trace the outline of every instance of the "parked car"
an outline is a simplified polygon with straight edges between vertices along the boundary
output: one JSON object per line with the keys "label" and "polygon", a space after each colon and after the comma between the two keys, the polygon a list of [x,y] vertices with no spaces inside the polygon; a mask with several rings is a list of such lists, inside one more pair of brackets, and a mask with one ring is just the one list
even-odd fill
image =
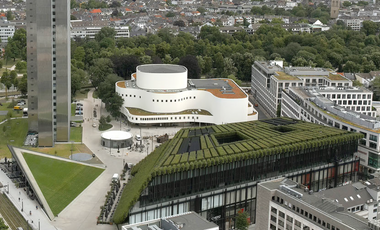
{"label": "parked car", "polygon": [[76,103],[77,106],[83,106],[83,104],[81,103]]}

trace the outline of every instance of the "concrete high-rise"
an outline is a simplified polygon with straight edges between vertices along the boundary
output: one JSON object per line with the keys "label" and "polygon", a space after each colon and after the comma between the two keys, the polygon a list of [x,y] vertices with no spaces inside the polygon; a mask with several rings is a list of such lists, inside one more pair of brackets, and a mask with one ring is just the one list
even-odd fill
{"label": "concrete high-rise", "polygon": [[38,131],[39,141],[39,146],[53,146],[55,142],[69,141],[70,129],[71,76],[70,63],[70,34],[69,19],[70,5],[68,0],[26,0],[27,16],[27,54],[28,72],[28,101],[29,123],[29,131]]}

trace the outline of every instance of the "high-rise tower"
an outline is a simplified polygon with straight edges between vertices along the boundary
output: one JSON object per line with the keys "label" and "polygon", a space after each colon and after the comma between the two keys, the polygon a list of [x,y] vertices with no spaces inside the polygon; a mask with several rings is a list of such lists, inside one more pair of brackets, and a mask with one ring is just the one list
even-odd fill
{"label": "high-rise tower", "polygon": [[70,129],[70,123],[71,81],[70,58],[70,31],[69,23],[70,1],[66,0],[26,0],[27,16],[27,42],[28,84],[28,95],[29,131],[38,131],[39,141],[39,146],[53,146],[55,142],[65,141],[69,141]]}

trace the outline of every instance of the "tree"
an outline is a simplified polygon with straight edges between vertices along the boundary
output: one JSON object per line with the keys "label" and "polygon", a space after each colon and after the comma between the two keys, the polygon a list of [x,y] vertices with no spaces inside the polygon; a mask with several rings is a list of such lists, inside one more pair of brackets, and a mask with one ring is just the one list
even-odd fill
{"label": "tree", "polygon": [[344,1],[343,4],[344,7],[348,7],[352,5],[353,4],[349,1]]}
{"label": "tree", "polygon": [[115,90],[115,84],[118,80],[119,81],[123,79],[114,74],[109,74],[105,79],[103,83],[99,86],[98,93],[100,99],[105,103],[105,107],[108,112],[114,117],[119,117],[120,113],[120,109],[123,103],[123,98],[116,93]]}
{"label": "tree", "polygon": [[99,42],[103,40],[105,38],[109,38],[114,39],[116,34],[116,32],[114,28],[108,27],[102,27],[100,31],[95,35],[95,40]]}
{"label": "tree", "polygon": [[199,12],[202,14],[204,14],[207,10],[203,7],[198,7],[197,10]]}
{"label": "tree", "polygon": [[173,12],[169,12],[164,16],[169,17],[174,17],[175,15],[175,13]]}
{"label": "tree", "polygon": [[13,80],[9,72],[8,71],[4,71],[2,76],[0,80],[0,81],[6,88],[6,97],[7,99],[7,94],[9,89],[13,84],[14,78]]}
{"label": "tree", "polygon": [[188,78],[191,79],[199,79],[201,75],[201,69],[199,65],[198,61],[196,57],[192,55],[188,55],[186,56],[181,58],[178,64],[186,67],[188,71]]}
{"label": "tree", "polygon": [[74,98],[76,94],[77,91],[81,89],[84,85],[88,83],[88,77],[85,71],[81,69],[75,68],[77,67],[72,66],[71,71],[71,94],[72,98]]}
{"label": "tree", "polygon": [[113,64],[111,60],[107,58],[99,58],[101,59],[97,59],[94,61],[94,65],[89,68],[89,78],[92,84],[96,89],[99,87],[100,83],[104,82],[106,76],[109,74],[113,73]]}
{"label": "tree", "polygon": [[248,214],[246,212],[239,210],[239,211],[236,217],[236,228],[239,230],[247,230],[249,225],[247,218],[248,218]]}
{"label": "tree", "polygon": [[9,227],[5,225],[3,218],[0,218],[0,230],[5,230],[9,229]]}
{"label": "tree", "polygon": [[14,20],[14,16],[12,12],[13,11],[7,11],[6,16],[7,16],[7,20],[10,21],[10,20]]}
{"label": "tree", "polygon": [[181,27],[185,27],[186,26],[183,20],[177,20],[179,21],[174,21],[173,25],[176,26]]}
{"label": "tree", "polygon": [[138,57],[133,55],[125,55],[117,56],[119,55],[115,55],[110,58],[112,60],[113,66],[113,70],[116,74],[124,79],[130,79],[131,75],[136,71],[136,66],[140,65],[140,61]]}
{"label": "tree", "polygon": [[[24,61],[19,61],[21,62],[17,62],[16,65],[15,69],[20,73],[22,71],[27,69],[27,63]],[[2,66],[1,67],[2,69]]]}
{"label": "tree", "polygon": [[367,36],[373,34],[371,35],[376,35],[377,31],[378,33],[379,27],[379,23],[378,23],[371,21],[363,21],[363,25],[361,31],[365,33]]}
{"label": "tree", "polygon": [[23,96],[26,96],[27,94],[27,76],[25,73],[22,78],[20,80],[17,86],[18,91],[20,91]]}

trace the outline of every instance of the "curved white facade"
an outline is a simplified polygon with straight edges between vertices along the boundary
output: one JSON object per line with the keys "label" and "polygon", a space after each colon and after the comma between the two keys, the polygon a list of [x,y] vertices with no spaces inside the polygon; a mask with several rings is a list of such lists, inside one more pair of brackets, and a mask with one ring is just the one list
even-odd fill
{"label": "curved white facade", "polygon": [[136,68],[136,84],[139,88],[149,90],[176,90],[185,89],[187,86],[187,68],[183,66],[176,65],[160,64],[152,64],[150,65],[141,65]]}
{"label": "curved white facade", "polygon": [[[187,81],[187,75],[184,89],[183,87],[183,73],[169,73],[169,77],[162,73],[158,74],[145,72],[141,80],[141,73],[136,73],[136,81],[122,81],[116,83],[116,91],[124,100],[123,106],[121,112],[127,116],[130,122],[142,124],[173,123],[194,122],[218,124],[256,120],[258,116],[252,105],[248,100],[248,95],[230,79],[194,80]],[[160,89],[153,89],[153,82],[157,81]],[[175,67],[177,70],[177,65],[163,65],[166,67]],[[151,85],[149,89],[141,88],[141,81],[144,87]],[[165,85],[165,89],[161,88]]]}

